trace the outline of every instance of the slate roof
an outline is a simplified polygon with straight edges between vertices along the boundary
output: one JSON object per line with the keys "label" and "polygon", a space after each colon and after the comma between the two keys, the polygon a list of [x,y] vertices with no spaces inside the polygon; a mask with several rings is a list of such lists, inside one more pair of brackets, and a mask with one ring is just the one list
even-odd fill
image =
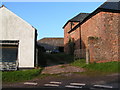
{"label": "slate roof", "polygon": [[88,13],[80,13],[74,17],[66,22],[66,24],[62,27],[64,28],[68,23],[69,22],[81,22],[90,14]]}
{"label": "slate roof", "polygon": [[105,9],[116,10],[120,10],[120,0],[119,2],[115,2],[115,0],[108,0],[99,7],[97,8],[101,9]]}
{"label": "slate roof", "polygon": [[[100,12],[100,11],[105,11],[105,12],[113,12],[114,13],[115,12],[115,13],[120,13],[120,1],[119,2],[116,2],[114,0],[108,0],[102,4],[101,6],[98,7],[96,10],[89,14],[89,15],[86,16],[82,21],[71,30],[69,31],[69,33],[75,30],[76,28],[79,27],[79,25],[80,25],[89,19],[93,16]],[[117,1],[118,1],[118,0]],[[113,2],[112,1],[113,1]]]}
{"label": "slate roof", "polygon": [[81,13],[79,14],[68,21],[73,21],[82,22],[83,21],[85,17],[89,15],[89,13]]}
{"label": "slate roof", "polygon": [[[93,16],[102,11],[104,11],[104,12],[113,12],[113,13],[120,13],[120,1],[119,2],[115,2],[114,0],[108,0],[102,4],[102,5],[98,7],[97,9],[90,14],[80,24],[84,23],[87,20]],[[113,2],[112,2],[113,1]]]}
{"label": "slate roof", "polygon": [[88,13],[81,13],[69,20],[67,22],[63,27],[64,28],[68,23],[69,22],[80,22],[80,23],[84,21],[84,19],[85,19],[90,16],[94,14],[93,13],[96,13],[100,11],[104,11],[115,12],[119,12],[120,10],[120,0],[118,3],[117,1],[119,0],[116,0],[116,3],[115,0],[108,0],[105,2],[92,13],[90,14]]}

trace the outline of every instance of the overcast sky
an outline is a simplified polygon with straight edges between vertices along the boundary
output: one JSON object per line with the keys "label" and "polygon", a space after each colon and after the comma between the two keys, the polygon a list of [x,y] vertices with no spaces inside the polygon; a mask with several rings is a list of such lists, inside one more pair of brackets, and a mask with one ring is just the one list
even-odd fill
{"label": "overcast sky", "polygon": [[16,14],[29,23],[34,27],[37,29],[38,35],[37,39],[39,40],[40,39],[46,37],[63,37],[64,35],[63,29],[62,28],[65,23],[70,19],[74,17],[76,15],[82,12],[83,13],[91,13],[93,11],[103,3],[104,2],[5,2],[1,4],[3,4],[10,10]]}

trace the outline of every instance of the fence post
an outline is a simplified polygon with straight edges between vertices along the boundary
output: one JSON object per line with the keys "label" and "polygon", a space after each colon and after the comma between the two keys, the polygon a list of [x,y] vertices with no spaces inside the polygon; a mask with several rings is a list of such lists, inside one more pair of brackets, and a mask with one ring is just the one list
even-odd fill
{"label": "fence post", "polygon": [[86,64],[89,64],[89,49],[86,49]]}

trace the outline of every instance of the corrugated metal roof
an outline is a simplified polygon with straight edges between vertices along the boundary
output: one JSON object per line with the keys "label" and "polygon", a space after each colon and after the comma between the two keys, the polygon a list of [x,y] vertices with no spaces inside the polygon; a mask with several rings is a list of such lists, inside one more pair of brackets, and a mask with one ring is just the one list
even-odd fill
{"label": "corrugated metal roof", "polygon": [[64,38],[45,38],[41,39],[37,41],[38,43],[38,45],[43,45],[44,44],[54,46],[64,46]]}

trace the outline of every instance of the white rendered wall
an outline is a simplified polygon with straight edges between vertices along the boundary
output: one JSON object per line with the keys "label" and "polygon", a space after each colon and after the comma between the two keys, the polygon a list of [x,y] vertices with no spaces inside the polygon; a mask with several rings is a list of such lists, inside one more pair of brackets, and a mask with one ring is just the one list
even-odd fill
{"label": "white rendered wall", "polygon": [[2,23],[0,23],[0,36],[3,36],[1,37],[0,38],[0,40],[19,40],[18,52],[18,56],[19,66],[21,68],[33,68],[34,66],[34,51],[35,51],[34,49],[35,45],[34,47],[35,43],[35,29],[30,25],[22,19],[6,8],[5,7],[1,7],[3,8],[0,8],[0,21],[1,19]]}

